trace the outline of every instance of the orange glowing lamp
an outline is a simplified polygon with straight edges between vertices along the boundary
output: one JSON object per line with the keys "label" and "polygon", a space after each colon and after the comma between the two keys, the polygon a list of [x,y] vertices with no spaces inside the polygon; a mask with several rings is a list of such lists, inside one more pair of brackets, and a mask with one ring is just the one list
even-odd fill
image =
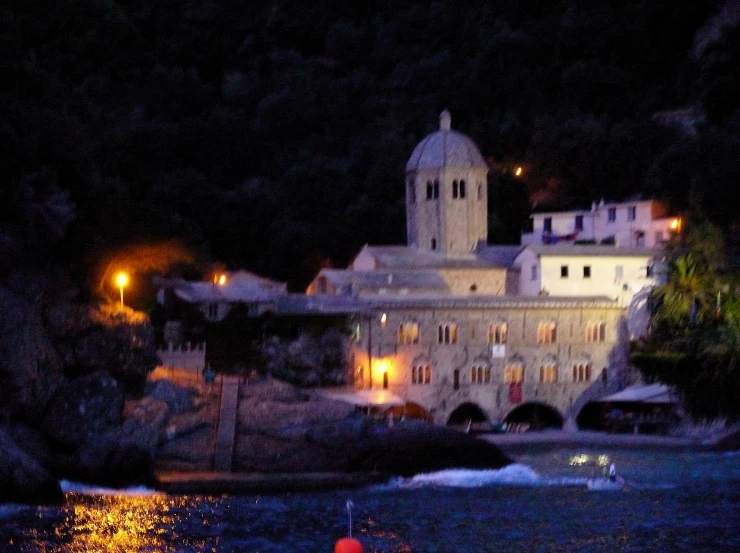
{"label": "orange glowing lamp", "polygon": [[123,289],[129,284],[130,280],[128,274],[120,272],[115,275],[114,279],[115,285],[119,288],[120,292],[120,303],[122,310],[124,306],[123,295]]}

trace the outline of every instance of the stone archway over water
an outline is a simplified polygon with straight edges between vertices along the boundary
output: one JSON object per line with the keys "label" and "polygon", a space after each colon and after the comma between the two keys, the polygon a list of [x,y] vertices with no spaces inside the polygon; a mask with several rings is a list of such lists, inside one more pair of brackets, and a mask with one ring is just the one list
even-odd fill
{"label": "stone archway over water", "polygon": [[512,410],[503,421],[508,425],[513,424],[529,424],[528,429],[533,430],[538,430],[548,428],[554,428],[561,429],[564,423],[564,419],[557,409],[543,403],[533,402],[529,402],[521,405]]}
{"label": "stone archway over water", "polygon": [[394,420],[410,419],[417,420],[421,420],[432,423],[433,419],[429,412],[424,407],[412,402],[407,402],[402,406],[394,406],[387,409],[384,414],[386,418],[392,416]]}
{"label": "stone archway over water", "polygon": [[488,419],[485,413],[477,404],[470,402],[466,402],[454,409],[448,418],[447,425],[452,426],[463,426],[471,423],[473,424],[486,423]]}

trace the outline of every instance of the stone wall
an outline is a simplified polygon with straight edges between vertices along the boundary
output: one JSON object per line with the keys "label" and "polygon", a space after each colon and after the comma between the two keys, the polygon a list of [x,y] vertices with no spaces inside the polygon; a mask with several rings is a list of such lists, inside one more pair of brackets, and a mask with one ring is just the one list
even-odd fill
{"label": "stone wall", "polygon": [[[623,308],[615,307],[596,307],[535,308],[400,309],[388,310],[386,326],[382,327],[378,318],[371,318],[372,329],[367,328],[368,320],[363,320],[362,341],[353,345],[352,363],[357,376],[361,375],[358,386],[374,388],[383,388],[383,373],[388,373],[388,389],[409,401],[420,405],[432,413],[436,423],[445,423],[450,413],[462,403],[473,402],[483,410],[491,421],[501,421],[518,405],[528,402],[543,403],[555,409],[565,418],[576,416],[574,410],[582,407],[584,397],[590,398],[615,391],[629,370],[626,349],[628,345]],[[509,384],[504,383],[504,368],[507,361],[519,359],[525,367],[521,402],[509,401]],[[492,348],[488,341],[488,326],[497,323],[508,324],[508,342]],[[417,344],[399,344],[399,326],[406,322],[418,323],[420,332]],[[589,322],[605,322],[607,330],[605,342],[591,343],[586,342],[586,329]],[[552,344],[538,344],[538,326],[539,322],[554,322],[557,326],[556,342]],[[432,366],[432,377],[430,384],[412,384],[412,366]],[[551,362],[558,366],[558,381],[550,383],[540,382],[540,365]],[[457,341],[453,344],[439,344],[439,325],[456,325]],[[574,364],[589,364],[591,368],[591,382],[573,382],[572,368]],[[472,365],[490,367],[490,382],[471,382]],[[372,360],[368,355],[368,343],[372,341]],[[455,390],[455,371],[459,371],[458,386]],[[602,381],[602,369],[606,369],[606,381]]]}

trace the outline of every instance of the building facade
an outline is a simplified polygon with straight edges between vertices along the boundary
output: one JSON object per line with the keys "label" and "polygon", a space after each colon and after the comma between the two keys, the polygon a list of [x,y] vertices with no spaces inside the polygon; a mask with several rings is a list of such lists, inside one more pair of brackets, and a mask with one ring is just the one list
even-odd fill
{"label": "building facade", "polygon": [[[525,419],[559,425],[574,419],[586,402],[623,388],[632,377],[627,358],[629,337],[644,331],[646,325],[633,305],[657,283],[656,269],[662,261],[662,250],[636,246],[620,239],[626,233],[633,237],[637,224],[652,232],[651,246],[657,238],[656,231],[671,226],[656,202],[637,202],[632,206],[605,205],[585,213],[550,214],[549,233],[572,232],[576,220],[585,236],[597,238],[609,230],[617,237],[608,245],[577,245],[549,240],[543,245],[541,227],[536,241],[523,236],[522,245],[487,246],[486,166],[473,140],[451,130],[450,113],[442,112],[439,131],[424,138],[414,150],[406,167],[407,246],[365,246],[345,270],[321,270],[306,292],[319,297],[344,296],[362,306],[354,316],[351,375],[356,388],[388,390],[439,424],[484,421],[488,423]],[[601,207],[606,216],[616,209],[615,221],[600,222]],[[544,217],[535,214],[535,226],[544,224]]]}

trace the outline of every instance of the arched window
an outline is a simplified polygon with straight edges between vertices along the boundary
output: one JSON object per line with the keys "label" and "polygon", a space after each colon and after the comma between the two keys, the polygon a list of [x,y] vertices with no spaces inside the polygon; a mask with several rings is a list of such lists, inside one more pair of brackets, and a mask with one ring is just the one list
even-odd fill
{"label": "arched window", "polygon": [[589,322],[586,327],[586,343],[606,342],[606,322]]}
{"label": "arched window", "polygon": [[452,187],[452,195],[453,199],[454,199],[458,198],[459,192],[459,185],[457,180],[453,180]]}
{"label": "arched window", "polygon": [[439,197],[439,181],[437,180],[435,180],[433,184],[433,197],[434,199],[438,199]]}
{"label": "arched window", "polygon": [[590,363],[581,363],[573,365],[573,382],[591,382],[591,367]]}
{"label": "arched window", "polygon": [[458,333],[458,329],[457,324],[451,323],[447,324],[439,325],[438,330],[438,343],[443,344],[455,344],[457,341]]}
{"label": "arched window", "polygon": [[461,180],[459,184],[459,198],[461,198],[461,199],[466,197],[466,184],[465,180]]}
{"label": "arched window", "polygon": [[553,362],[547,362],[540,366],[540,382],[545,383],[553,383],[558,381],[558,369],[557,365]]}
{"label": "arched window", "polygon": [[426,199],[429,200],[433,199],[433,185],[431,180],[428,180],[426,184]]}
{"label": "arched window", "polygon": [[419,342],[419,324],[415,322],[403,322],[399,327],[399,333],[398,337],[400,345],[411,344],[415,344]]}
{"label": "arched window", "polygon": [[538,324],[537,337],[538,344],[551,344],[556,343],[557,337],[557,328],[555,322],[541,322]]}
{"label": "arched window", "polygon": [[436,238],[432,238],[431,241],[431,248],[432,250],[436,250],[437,246],[437,243]]}
{"label": "arched window", "polygon": [[491,374],[490,371],[490,366],[483,364],[479,365],[473,365],[471,368],[471,383],[476,384],[481,384],[490,383]]}
{"label": "arched window", "polygon": [[497,344],[506,344],[508,340],[508,325],[504,322],[489,325],[488,330],[488,345]]}
{"label": "arched window", "polygon": [[517,384],[523,382],[524,374],[524,367],[523,363],[519,361],[514,360],[506,363],[504,370],[504,384]]}
{"label": "arched window", "polygon": [[426,364],[419,364],[412,366],[412,384],[430,384],[431,382],[432,369],[430,365]]}

